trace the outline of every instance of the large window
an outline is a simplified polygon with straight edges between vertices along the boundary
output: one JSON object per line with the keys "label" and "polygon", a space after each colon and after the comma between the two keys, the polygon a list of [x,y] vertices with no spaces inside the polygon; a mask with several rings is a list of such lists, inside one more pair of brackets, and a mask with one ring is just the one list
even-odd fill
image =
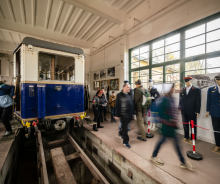
{"label": "large window", "polygon": [[143,45],[130,49],[130,78],[133,89],[135,86],[134,84],[137,79],[141,79],[145,86],[148,86],[148,80],[151,79],[156,83],[171,83],[175,82],[178,89],[183,82],[184,84],[183,77],[197,74],[216,73],[220,72],[220,12],[214,15],[182,28],[173,32],[156,39],[148,42]]}

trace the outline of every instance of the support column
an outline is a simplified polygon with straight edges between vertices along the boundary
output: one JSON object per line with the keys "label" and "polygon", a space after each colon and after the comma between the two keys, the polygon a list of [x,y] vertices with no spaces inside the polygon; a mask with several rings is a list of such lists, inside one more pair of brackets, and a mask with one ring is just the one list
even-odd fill
{"label": "support column", "polygon": [[51,57],[51,80],[55,80],[55,57],[53,54]]}

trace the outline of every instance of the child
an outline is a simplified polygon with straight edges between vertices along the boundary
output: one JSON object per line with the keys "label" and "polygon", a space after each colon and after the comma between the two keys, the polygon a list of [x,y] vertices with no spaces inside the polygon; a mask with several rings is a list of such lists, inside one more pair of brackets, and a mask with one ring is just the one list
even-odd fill
{"label": "child", "polygon": [[111,109],[111,122],[116,122],[114,118],[115,114],[116,100],[115,92],[113,91],[112,90],[112,94],[109,98],[109,102]]}

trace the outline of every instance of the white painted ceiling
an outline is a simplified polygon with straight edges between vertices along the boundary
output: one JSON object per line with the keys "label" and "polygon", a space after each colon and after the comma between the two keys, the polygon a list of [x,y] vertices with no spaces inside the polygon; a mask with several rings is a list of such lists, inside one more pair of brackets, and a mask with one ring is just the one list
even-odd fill
{"label": "white painted ceiling", "polygon": [[29,36],[78,47],[85,48],[90,48],[93,42],[103,34],[117,24],[120,25],[125,21],[127,14],[141,4],[145,0],[0,0],[0,50],[5,51],[11,51],[21,42],[24,37]]}

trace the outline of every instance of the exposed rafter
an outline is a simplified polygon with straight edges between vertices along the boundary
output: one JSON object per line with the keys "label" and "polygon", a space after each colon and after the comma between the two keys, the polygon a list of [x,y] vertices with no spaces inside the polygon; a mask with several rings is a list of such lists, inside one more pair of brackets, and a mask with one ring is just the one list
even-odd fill
{"label": "exposed rafter", "polygon": [[5,20],[5,17],[1,8],[1,5],[0,7],[0,14]]}
{"label": "exposed rafter", "polygon": [[132,6],[126,10],[127,15],[129,13],[142,3],[145,1],[143,0],[137,0],[136,3],[132,4],[134,5]]}
{"label": "exposed rafter", "polygon": [[6,0],[10,14],[13,21],[16,22],[16,20],[14,14],[14,13],[11,2],[10,0]]}
{"label": "exposed rafter", "polygon": [[19,0],[20,3],[20,7],[22,19],[23,23],[26,24],[26,16],[24,4],[24,0]]}
{"label": "exposed rafter", "polygon": [[9,32],[10,38],[11,36],[12,42],[16,45],[17,45],[13,37],[11,32]]}
{"label": "exposed rafter", "polygon": [[32,26],[35,26],[36,20],[36,0],[32,0]]}
{"label": "exposed rafter", "polygon": [[124,0],[124,2],[122,2],[122,4],[117,8],[120,10],[130,2],[130,0]]}
{"label": "exposed rafter", "polygon": [[46,12],[45,25],[46,30],[48,28],[48,24],[50,16],[51,9],[52,1],[54,0],[48,0],[47,8]]}
{"label": "exposed rafter", "polygon": [[52,31],[53,30],[54,32],[57,26],[57,24],[59,20],[63,7],[64,3],[63,1],[60,1],[59,8],[58,9],[54,23]]}
{"label": "exposed rafter", "polygon": [[68,21],[69,21],[70,17],[71,16],[74,9],[74,7],[75,6],[71,5],[64,20],[64,21],[60,30],[60,33],[64,33],[63,32],[66,26]]}
{"label": "exposed rafter", "polygon": [[0,36],[1,34],[3,38],[5,42],[5,43],[9,43],[2,31],[0,29]]}
{"label": "exposed rafter", "polygon": [[111,6],[114,6],[115,4],[118,0],[113,0],[111,4]]}

